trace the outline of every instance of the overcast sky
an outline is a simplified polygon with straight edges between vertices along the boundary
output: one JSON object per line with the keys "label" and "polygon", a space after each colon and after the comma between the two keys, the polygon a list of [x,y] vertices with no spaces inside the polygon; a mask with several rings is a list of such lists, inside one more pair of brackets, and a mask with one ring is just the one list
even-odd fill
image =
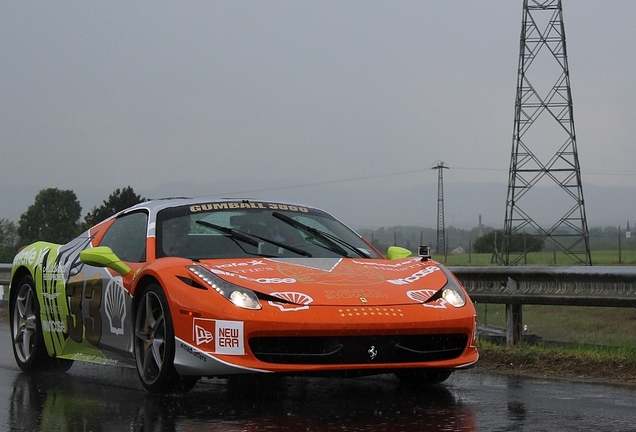
{"label": "overcast sky", "polygon": [[[439,159],[452,168],[444,173],[446,183],[496,183],[507,184],[512,138],[522,5],[522,0],[454,1],[184,1],[33,2],[1,0],[0,5],[0,183],[2,192],[14,187],[104,190],[84,210],[106,198],[113,190],[130,185],[139,193],[167,183],[236,183],[238,190],[213,191],[215,195],[259,191],[271,184],[303,185],[311,204],[311,185],[334,185],[381,193],[409,184],[435,188],[438,176],[430,169]],[[616,186],[632,184],[636,178],[635,113],[636,1],[564,0],[564,13],[578,147],[584,185]],[[13,218],[27,208],[15,209],[8,196],[0,196],[0,216]]]}

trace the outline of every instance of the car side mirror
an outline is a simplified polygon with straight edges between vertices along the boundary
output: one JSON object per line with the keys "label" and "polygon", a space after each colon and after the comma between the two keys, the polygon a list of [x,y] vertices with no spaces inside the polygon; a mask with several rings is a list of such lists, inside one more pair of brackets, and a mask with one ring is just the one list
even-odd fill
{"label": "car side mirror", "polygon": [[412,252],[408,249],[396,246],[390,246],[387,251],[387,258],[390,260],[394,260],[406,258],[412,256]]}
{"label": "car side mirror", "polygon": [[124,263],[112,250],[110,247],[104,246],[99,246],[92,248],[86,249],[80,252],[79,256],[82,263],[92,266],[99,267],[106,267],[115,271],[121,275],[125,275],[131,271],[131,268]]}

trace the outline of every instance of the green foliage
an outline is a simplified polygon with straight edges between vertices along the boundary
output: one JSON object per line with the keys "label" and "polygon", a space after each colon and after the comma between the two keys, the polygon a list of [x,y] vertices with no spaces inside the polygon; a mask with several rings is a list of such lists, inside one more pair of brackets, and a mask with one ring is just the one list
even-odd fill
{"label": "green foliage", "polygon": [[19,238],[17,232],[17,227],[15,223],[6,219],[0,219],[0,262],[4,263],[11,262],[16,252]]}
{"label": "green foliage", "polygon": [[84,222],[82,227],[82,231],[104,220],[120,211],[144,201],[146,199],[136,194],[130,186],[128,186],[122,190],[116,189],[100,207],[94,207],[85,217]]}
{"label": "green foliage", "polygon": [[26,244],[40,240],[58,243],[66,243],[75,236],[81,212],[81,207],[74,192],[70,190],[60,190],[56,188],[42,189],[36,196],[34,203],[20,217],[17,232],[20,238],[20,244]]}
{"label": "green foliage", "polygon": [[[513,235],[510,244],[510,252],[516,252],[523,253],[524,251],[529,252],[539,252],[543,249],[544,241],[542,238],[523,234],[516,234],[518,235]],[[503,248],[501,247],[504,235],[502,230],[494,230],[476,239],[473,245],[473,251],[477,253],[493,253],[495,249],[495,242],[501,253]]]}

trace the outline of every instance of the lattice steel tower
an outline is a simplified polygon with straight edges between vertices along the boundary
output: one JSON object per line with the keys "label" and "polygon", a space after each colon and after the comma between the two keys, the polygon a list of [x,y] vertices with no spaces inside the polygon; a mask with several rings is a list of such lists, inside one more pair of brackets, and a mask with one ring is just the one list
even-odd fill
{"label": "lattice steel tower", "polygon": [[[563,253],[577,263],[591,265],[589,238],[575,135],[571,92],[561,0],[524,0],[516,98],[514,127],[502,251],[503,265],[515,265],[522,261],[533,248],[542,243]],[[520,244],[524,252],[517,252]]]}
{"label": "lattice steel tower", "polygon": [[438,170],[438,206],[437,229],[437,253],[446,255],[446,241],[444,217],[444,206],[443,183],[443,170],[450,168],[440,161],[431,169]]}

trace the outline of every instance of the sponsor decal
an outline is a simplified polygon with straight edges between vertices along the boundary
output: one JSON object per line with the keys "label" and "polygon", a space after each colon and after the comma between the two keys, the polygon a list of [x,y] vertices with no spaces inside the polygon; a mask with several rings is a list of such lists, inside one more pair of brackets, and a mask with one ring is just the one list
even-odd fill
{"label": "sponsor decal", "polygon": [[207,362],[207,359],[205,355],[199,351],[188,345],[182,342],[180,344],[180,348],[184,351],[192,355],[198,359],[204,362]]}
{"label": "sponsor decal", "polygon": [[51,268],[47,268],[45,272],[44,270],[42,277],[44,281],[65,281],[65,275],[70,267],[72,263],[69,262],[63,265],[56,262]]}
{"label": "sponsor decal", "polygon": [[195,341],[197,345],[206,344],[212,342],[214,339],[213,333],[200,325],[195,324],[194,327],[195,337]]}
{"label": "sponsor decal", "polygon": [[437,299],[433,302],[426,302],[438,291],[427,289],[417,290],[409,291],[406,293],[409,298],[414,301],[422,303],[424,307],[446,309],[446,301],[442,298]]}
{"label": "sponsor decal", "polygon": [[265,263],[261,260],[250,260],[252,261],[242,262],[236,262],[220,264],[215,265],[212,267],[223,269],[228,268],[243,267],[254,266],[265,265]]}
{"label": "sponsor decal", "polygon": [[369,289],[365,289],[361,288],[359,289],[346,289],[330,290],[326,290],[325,293],[326,298],[330,300],[345,299],[360,299],[360,301],[365,302],[371,299],[375,299],[388,298],[388,294],[383,293],[379,290]]}
{"label": "sponsor decal", "polygon": [[65,309],[64,311],[59,305],[55,304],[51,305],[52,304],[46,304],[46,302],[43,306],[48,315],[51,315],[65,313]]}
{"label": "sponsor decal", "polygon": [[133,275],[132,280],[135,281],[140,272],[141,272],[142,268],[141,267],[137,269]]}
{"label": "sponsor decal", "polygon": [[309,212],[308,208],[304,207],[283,204],[267,203],[242,201],[240,202],[233,202],[213,203],[194,205],[190,206],[190,212],[195,213],[204,211],[219,210],[242,209],[259,209],[282,210],[297,212],[307,213]]}
{"label": "sponsor decal", "polygon": [[232,272],[244,274],[249,273],[255,273],[267,271],[271,271],[274,269],[272,267],[266,266],[263,260],[251,260],[253,261],[243,262],[219,264],[213,266],[214,268],[231,270]]}
{"label": "sponsor decal", "polygon": [[47,332],[62,333],[66,331],[65,325],[62,321],[50,320],[42,320],[42,329]]}
{"label": "sponsor decal", "polygon": [[194,318],[193,323],[193,339],[198,347],[204,351],[218,354],[241,355],[245,355],[244,332],[244,323],[237,321],[214,320],[212,319]]}
{"label": "sponsor decal", "polygon": [[73,360],[83,362],[97,363],[98,364],[115,366],[120,362],[114,359],[110,359],[94,355],[82,353],[76,353],[70,358]]}
{"label": "sponsor decal", "polygon": [[245,280],[254,282],[262,284],[291,284],[296,283],[296,280],[292,278],[253,278],[232,272],[226,272],[226,271],[214,268],[210,268],[209,270],[214,273],[218,275],[222,275],[226,276],[239,278]]}
{"label": "sponsor decal", "polygon": [[403,278],[386,280],[389,282],[396,285],[401,285],[410,284],[416,282],[420,279],[432,273],[440,270],[440,268],[435,266],[429,266],[414,273],[410,276]]}
{"label": "sponsor decal", "polygon": [[284,312],[305,310],[309,309],[309,304],[313,302],[313,300],[310,296],[303,293],[295,292],[272,292],[271,295],[288,301],[295,304],[281,302],[269,301],[268,303],[272,306],[277,307]]}
{"label": "sponsor decal", "polygon": [[42,296],[46,299],[52,301],[56,300],[60,293],[42,293]]}
{"label": "sponsor decal", "polygon": [[245,354],[243,340],[243,322],[225,321],[216,321],[217,335],[215,343],[216,353],[219,354],[226,354],[241,355]]}
{"label": "sponsor decal", "polygon": [[109,321],[110,327],[110,332],[117,335],[124,335],[124,322],[126,317],[125,296],[123,285],[123,280],[121,276],[116,276],[108,281],[104,296],[105,298],[105,312]]}
{"label": "sponsor decal", "polygon": [[21,265],[25,265],[30,266],[37,265],[42,263],[43,256],[51,250],[47,247],[39,250],[33,249],[28,248],[23,250],[15,256],[13,263],[14,266]]}

